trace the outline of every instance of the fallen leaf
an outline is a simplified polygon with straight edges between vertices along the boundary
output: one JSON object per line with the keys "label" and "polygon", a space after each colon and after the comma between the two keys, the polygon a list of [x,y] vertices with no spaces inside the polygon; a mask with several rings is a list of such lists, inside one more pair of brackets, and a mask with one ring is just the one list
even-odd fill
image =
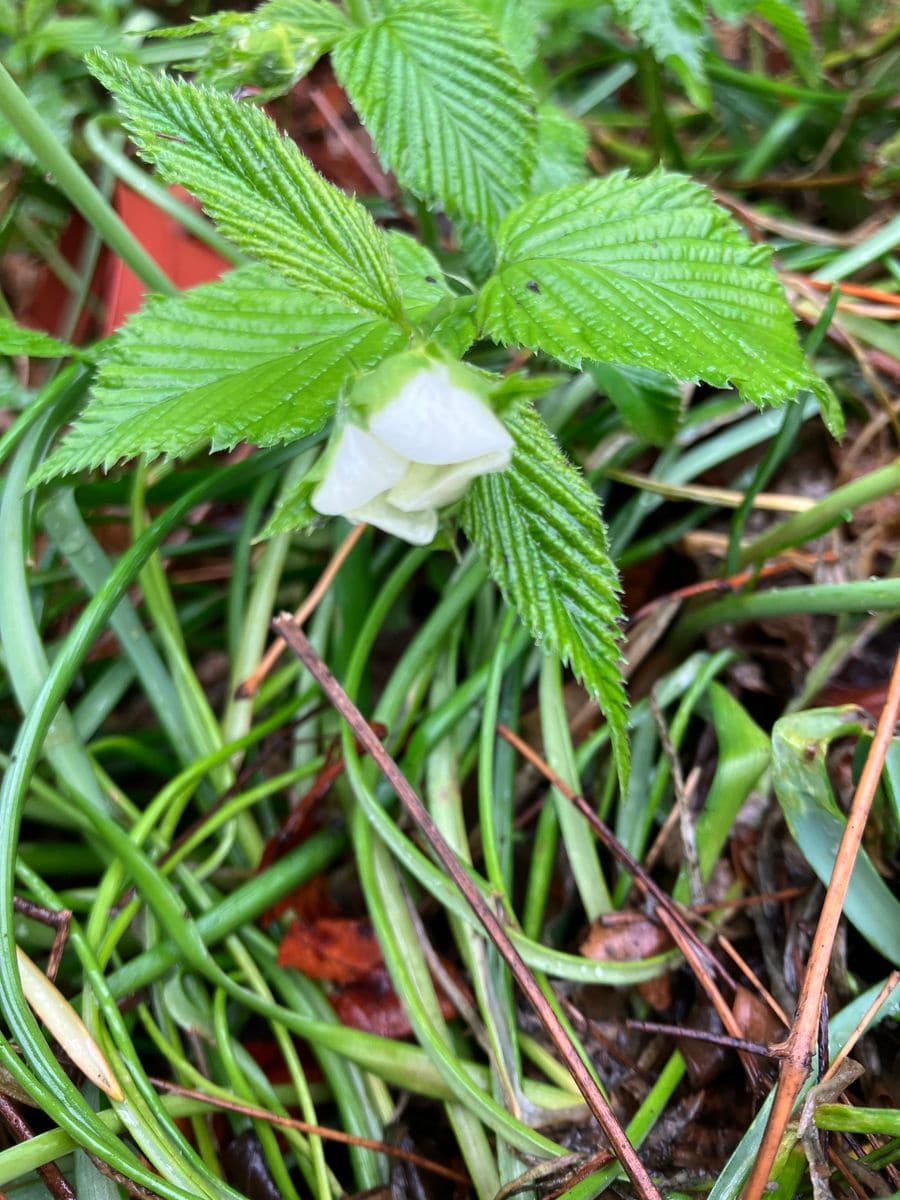
{"label": "fallen leaf", "polygon": [[[412,1031],[404,1006],[392,986],[386,969],[380,968],[369,975],[366,980],[337,987],[329,996],[330,1002],[341,1023],[349,1027],[388,1038],[396,1039],[411,1036]],[[447,1020],[454,1016],[454,1008],[448,998],[437,989],[442,1014]]]}
{"label": "fallen leaf", "polygon": [[612,914],[612,918],[601,916],[593,922],[580,948],[581,954],[596,961],[634,961],[658,955],[672,947],[672,942],[665,930],[643,915],[636,913]]}
{"label": "fallen leaf", "polygon": [[279,966],[295,968],[310,978],[341,983],[348,983],[362,980],[383,963],[382,953],[370,922],[366,918],[323,917],[310,921],[294,920],[280,944],[278,955]]}

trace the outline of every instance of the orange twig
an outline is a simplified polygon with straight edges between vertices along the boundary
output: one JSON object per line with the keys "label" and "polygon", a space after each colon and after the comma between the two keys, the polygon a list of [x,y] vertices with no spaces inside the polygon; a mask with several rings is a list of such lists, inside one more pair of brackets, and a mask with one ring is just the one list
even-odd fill
{"label": "orange twig", "polygon": [[[323,571],[318,581],[292,618],[296,626],[302,626],[318,605],[330,586],[338,572],[368,526],[364,523],[359,523],[352,528]],[[257,667],[237,688],[235,694],[236,698],[241,700],[253,698],[285,649],[285,642],[279,638],[274,641]]]}
{"label": "orange twig", "polygon": [[856,858],[900,709],[900,658],[898,654],[886,699],[853,800],[820,916],[792,1029],[784,1044],[779,1079],[763,1140],[743,1195],[743,1200],[761,1200],[785,1130],[811,1065],[831,953]]}
{"label": "orange twig", "polygon": [[835,286],[843,294],[861,298],[885,305],[900,307],[900,294],[874,289],[863,285],[847,283],[834,283],[815,279],[809,276],[787,272],[781,272],[781,278],[787,282],[796,283],[818,290],[830,292]]}
{"label": "orange twig", "polygon": [[[722,594],[734,591],[756,579],[768,579],[797,569],[797,562],[795,558],[787,559],[782,558],[759,568],[755,567],[744,570],[726,578],[718,578],[700,581],[683,587],[650,600],[631,616],[628,624],[632,625],[662,604],[675,599],[684,600],[708,593]],[[833,561],[835,556],[831,554],[825,556],[825,561]],[[809,556],[811,563],[813,558]]]}

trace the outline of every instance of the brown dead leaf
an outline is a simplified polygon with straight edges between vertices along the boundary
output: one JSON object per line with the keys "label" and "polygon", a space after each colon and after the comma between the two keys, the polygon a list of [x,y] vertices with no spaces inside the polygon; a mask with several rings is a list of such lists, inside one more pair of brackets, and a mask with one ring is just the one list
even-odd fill
{"label": "brown dead leaf", "polygon": [[[349,984],[336,988],[329,996],[329,1000],[341,1023],[349,1027],[393,1039],[408,1037],[413,1033],[404,1007],[392,986],[386,969],[382,967],[370,973],[364,981]],[[438,990],[438,995],[443,1016],[448,1019],[454,1015],[453,1004]]]}
{"label": "brown dead leaf", "polygon": [[311,978],[342,983],[361,981],[382,964],[382,953],[370,922],[366,918],[322,917],[309,921],[294,920],[279,946],[278,965],[294,968]]}
{"label": "brown dead leaf", "polygon": [[592,924],[580,947],[581,954],[596,961],[633,961],[655,956],[672,948],[672,942],[665,930],[646,917],[638,913],[620,913],[599,917]]}
{"label": "brown dead leaf", "polygon": [[780,1040],[785,1032],[784,1027],[769,1007],[750,990],[740,985],[736,989],[732,1010],[736,1020],[741,1029],[743,1037],[747,1040],[769,1045]]}

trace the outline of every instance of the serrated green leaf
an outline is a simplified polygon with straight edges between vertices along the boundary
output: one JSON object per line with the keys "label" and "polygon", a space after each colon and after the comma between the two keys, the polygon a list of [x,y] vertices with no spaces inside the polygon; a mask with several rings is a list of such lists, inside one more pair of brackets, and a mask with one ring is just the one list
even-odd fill
{"label": "serrated green leaf", "polygon": [[251,12],[222,11],[194,19],[192,24],[154,31],[154,36],[204,39],[202,57],[184,65],[194,72],[197,81],[228,89],[249,85],[260,87],[262,99],[270,99],[286,92],[353,27],[343,10],[329,0],[269,0]]}
{"label": "serrated green leaf", "polygon": [[676,382],[661,373],[637,367],[625,367],[596,363],[588,365],[588,371],[605,395],[611,400],[626,426],[635,436],[655,446],[664,447],[673,440],[679,426],[682,408],[681,390]]}
{"label": "serrated green leaf", "polygon": [[752,246],[732,218],[715,204],[708,190],[680,175],[659,171],[638,180],[621,173],[531,199],[506,218],[498,232],[499,266],[480,294],[477,317],[484,332],[499,342],[540,350],[576,367],[583,358],[655,369],[676,378],[739,388],[744,397],[760,405],[782,402],[805,388],[822,398],[830,391],[806,364],[794,331],[792,316],[764,246]]}
{"label": "serrated green leaf", "polygon": [[704,66],[703,41],[705,30],[705,12],[703,0],[612,0],[613,7],[621,23],[648,49],[659,62],[667,65],[675,72],[693,103],[703,108],[708,107],[710,99]]}
{"label": "serrated green leaf", "polygon": [[449,287],[439,262],[429,250],[413,238],[397,231],[387,233],[389,246],[399,274],[404,310],[409,317],[418,324],[424,336],[438,342],[454,356],[461,358],[475,340],[476,330],[474,314],[475,298],[471,295],[458,295]]}
{"label": "serrated green leaf", "polygon": [[398,231],[391,231],[386,234],[387,245],[396,269],[405,313],[414,321],[419,321],[443,301],[454,295],[447,282],[439,262],[429,249],[408,235]]}
{"label": "serrated green leaf", "polygon": [[207,441],[216,450],[247,441],[261,445],[286,442],[318,432],[329,419],[342,386],[356,372],[365,370],[404,345],[407,337],[397,325],[300,290],[257,265],[235,270],[218,282],[201,286],[174,298],[154,298],[126,324],[102,366],[86,410],[36,478],[44,479],[89,467],[110,465],[138,454],[176,456],[191,452]]}
{"label": "serrated green leaf", "polygon": [[451,215],[467,217],[489,228],[524,195],[534,162],[534,122],[530,93],[490,25],[476,12],[455,0],[404,0],[391,6],[380,18],[339,43],[332,56],[335,72],[368,130],[384,164],[393,170],[401,184],[429,203],[442,205]]}
{"label": "serrated green leaf", "polygon": [[296,532],[324,518],[312,507],[311,497],[318,483],[318,475],[306,475],[300,480],[283,496],[279,497],[274,510],[265,526],[257,536],[256,541],[265,541],[279,534]]}
{"label": "serrated green leaf", "polygon": [[481,477],[471,487],[462,507],[462,525],[485,558],[492,575],[541,647],[559,654],[599,702],[608,721],[623,792],[628,771],[625,692],[620,668],[618,579],[609,555],[605,528],[599,514],[597,497],[559,448],[540,416],[530,404],[520,404],[505,415],[505,422],[515,441],[512,464],[505,472]]}
{"label": "serrated green leaf", "polygon": [[88,60],[92,72],[119,100],[128,127],[142,156],[154,164],[165,181],[182,184],[192,192],[228,238],[250,255],[265,262],[295,284],[327,297],[340,297],[358,309],[398,318],[402,312],[396,274],[383,236],[364,207],[322,179],[292,141],[278,134],[275,125],[257,108],[214,91],[159,76],[96,51]]}
{"label": "serrated green leaf", "polygon": [[43,331],[20,326],[8,317],[0,315],[0,356],[10,357],[25,356],[33,358],[59,358],[75,356],[79,353],[75,347],[60,341]]}

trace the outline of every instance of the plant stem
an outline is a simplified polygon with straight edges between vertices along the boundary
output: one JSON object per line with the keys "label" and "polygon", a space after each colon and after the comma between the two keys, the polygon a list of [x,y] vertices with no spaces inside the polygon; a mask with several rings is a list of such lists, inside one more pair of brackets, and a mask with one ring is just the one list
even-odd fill
{"label": "plant stem", "polygon": [[107,127],[118,124],[112,114],[103,114],[89,121],[84,128],[85,143],[95,156],[119,179],[162,211],[176,220],[191,234],[235,266],[249,261],[216,228],[208,219],[188,204],[180,200],[170,191],[128,157],[104,132]]}
{"label": "plant stem", "polygon": [[786,616],[800,613],[830,615],[900,610],[900,578],[770,589],[766,592],[734,596],[706,607],[687,618],[679,631],[679,643],[688,642],[713,625],[728,621],[742,621],[766,617]]}
{"label": "plant stem", "polygon": [[761,562],[785,550],[802,544],[822,535],[841,521],[849,520],[854,512],[863,505],[900,489],[900,458],[894,463],[876,470],[838,489],[805,511],[797,514],[774,526],[743,549],[739,555],[738,566]]}
{"label": "plant stem", "polygon": [[53,176],[55,183],[71,203],[100,235],[112,251],[120,257],[151,290],[171,295],[176,293],[177,289],[135,238],[72,156],[29,102],[5,67],[0,62],[0,113],[28,146],[42,170]]}

